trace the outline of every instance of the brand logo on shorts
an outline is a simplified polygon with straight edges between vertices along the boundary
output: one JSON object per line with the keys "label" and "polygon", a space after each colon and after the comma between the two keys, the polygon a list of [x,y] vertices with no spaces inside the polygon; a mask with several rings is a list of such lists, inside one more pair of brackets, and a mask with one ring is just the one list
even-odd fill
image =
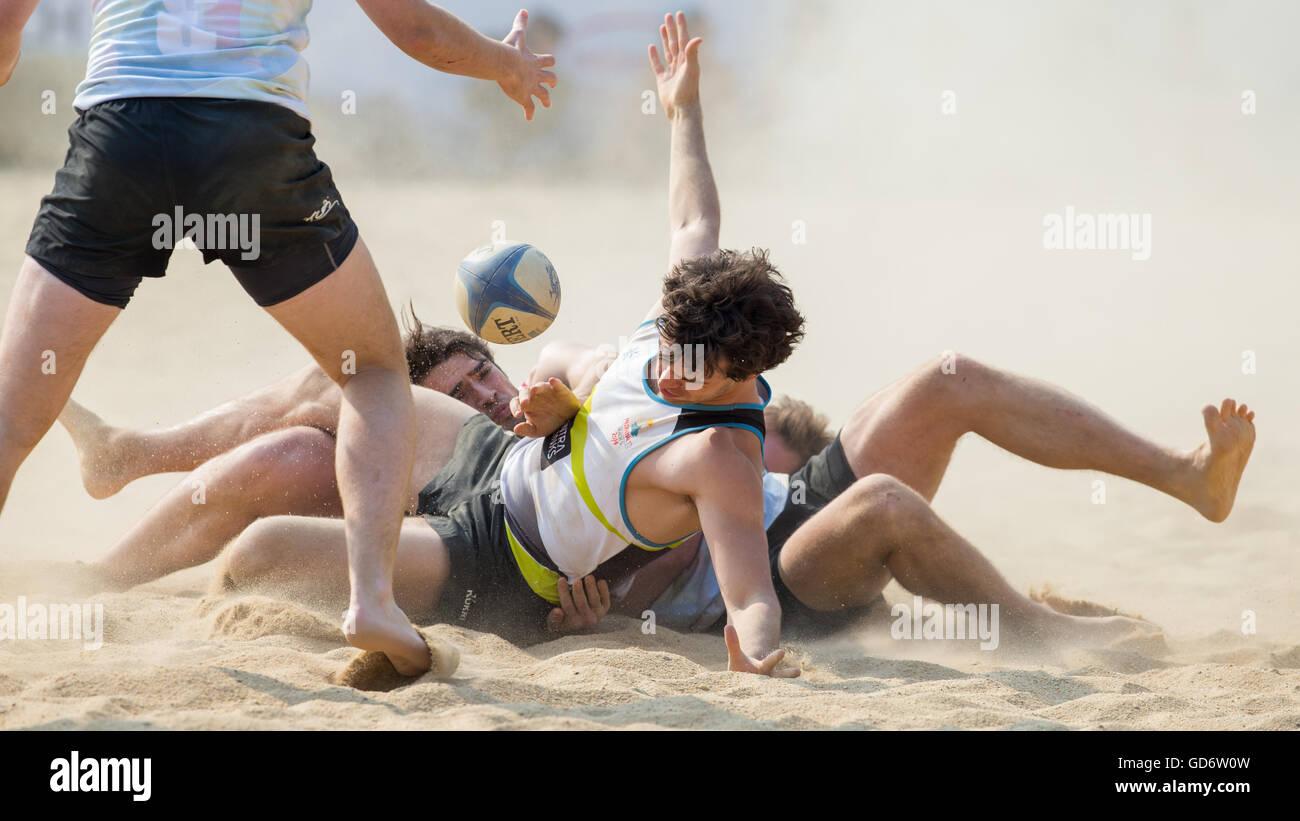
{"label": "brand logo on shorts", "polygon": [[313,222],[322,219],[336,206],[340,204],[339,199],[332,200],[327,198],[323,199],[321,208],[304,219],[305,222]]}
{"label": "brand logo on shorts", "polygon": [[474,602],[478,598],[472,589],[468,589],[465,595],[462,608],[457,620],[463,623],[467,618]]}

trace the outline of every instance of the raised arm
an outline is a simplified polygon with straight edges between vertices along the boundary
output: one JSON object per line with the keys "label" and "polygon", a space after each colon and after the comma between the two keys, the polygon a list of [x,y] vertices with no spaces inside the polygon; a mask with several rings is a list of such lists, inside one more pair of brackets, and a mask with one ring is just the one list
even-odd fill
{"label": "raised arm", "polygon": [[[679,12],[676,18],[667,14],[660,31],[664,52],[662,59],[654,44],[649,47],[650,62],[656,78],[660,103],[670,123],[669,214],[671,232],[669,264],[674,267],[680,260],[712,254],[719,249],[720,209],[718,193],[707,154],[699,92],[699,50],[703,39],[689,37],[685,15]],[[652,318],[660,312],[657,304],[648,318]]]}
{"label": "raised arm", "polygon": [[38,4],[38,0],[0,0],[0,87],[8,82],[17,64],[20,54],[23,28]]}
{"label": "raised arm", "polygon": [[505,94],[524,108],[526,119],[533,119],[535,96],[545,108],[551,106],[547,86],[556,87],[556,74],[545,69],[556,64],[552,55],[536,55],[526,47],[525,38],[528,14],[521,9],[515,20],[511,31],[503,41],[496,41],[481,34],[452,14],[424,0],[357,0],[359,5],[376,26],[403,52],[420,62],[442,72],[498,82]]}

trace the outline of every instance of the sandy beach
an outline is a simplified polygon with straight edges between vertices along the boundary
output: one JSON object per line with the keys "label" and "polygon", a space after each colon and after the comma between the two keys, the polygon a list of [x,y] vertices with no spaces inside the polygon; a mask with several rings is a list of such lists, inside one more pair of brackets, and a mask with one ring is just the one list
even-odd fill
{"label": "sandy beach", "polygon": [[[845,264],[834,209],[805,212],[827,239],[791,247],[787,204],[773,194],[732,195],[724,242],[773,246],[811,323],[808,342],[770,378],[776,391],[810,399],[838,424],[857,401],[935,352],[950,348],[1065,385],[1146,434],[1187,448],[1200,439],[1199,405],[1235,394],[1259,410],[1259,439],[1232,517],[1218,526],[1144,487],[1106,477],[1105,504],[1095,504],[1095,474],[1040,469],[972,438],[962,441],[935,506],[941,515],[975,543],[1019,589],[1054,583],[1061,593],[1140,613],[1165,628],[1162,640],[1031,657],[890,638],[888,615],[822,641],[786,643],[805,668],[799,680],[764,680],[727,672],[719,636],[642,631],[638,620],[610,617],[599,631],[522,649],[490,635],[439,625],[427,632],[460,648],[461,666],[447,682],[427,678],[390,693],[366,693],[329,683],[354,654],[337,632],[337,613],[259,595],[212,595],[212,567],[195,568],[133,590],[75,600],[103,607],[104,645],[35,640],[0,642],[0,728],[644,728],[1295,729],[1300,726],[1300,619],[1295,592],[1300,505],[1295,500],[1297,433],[1284,427],[1300,407],[1300,388],[1283,363],[1294,332],[1283,297],[1297,286],[1276,276],[1282,228],[1259,213],[1237,213],[1219,235],[1247,258],[1233,267],[1273,290],[1245,311],[1224,313],[1211,335],[1196,312],[1159,313],[1159,337],[1133,323],[1173,298],[1148,280],[1178,274],[1183,292],[1204,293],[1221,275],[1203,260],[1215,248],[1171,249],[1149,263],[1121,301],[1069,286],[1088,259],[992,245],[1030,206],[965,210],[964,232],[947,251],[923,246],[926,230],[962,206],[932,207],[921,221],[911,209],[852,204],[864,216],[875,276]],[[364,181],[343,186],[397,304],[413,298],[427,321],[454,324],[449,267],[496,218],[506,220],[511,235],[542,243],[564,276],[564,308],[549,337],[613,343],[655,293],[665,238],[660,190],[502,188]],[[246,299],[226,272],[180,250],[166,279],[147,283],[91,359],[75,397],[115,423],[143,426],[172,423],[297,367],[304,355]],[[54,429],[21,471],[0,524],[0,603],[60,601],[42,563],[91,559],[106,548],[179,476],[149,477],[106,501],[92,501],[79,485],[75,452],[65,431]],[[3,177],[0,289],[7,293],[25,231],[49,175],[9,173]],[[976,257],[963,241],[999,255],[1017,286],[935,301],[925,279]],[[841,322],[847,293],[870,304],[871,322],[849,329]],[[508,373],[523,372],[536,354],[527,345],[498,351]],[[823,365],[856,346],[851,373],[828,381]],[[1269,366],[1244,376],[1237,365],[1245,339]],[[1032,308],[1051,289],[1064,306],[1050,321]],[[550,203],[599,202],[576,220]],[[628,318],[610,309],[609,288],[628,295]],[[449,200],[460,207],[438,211],[436,232],[425,225],[431,207]],[[894,583],[885,592],[891,602],[911,599]],[[1195,209],[1181,209],[1171,218],[1195,223]],[[1090,303],[1107,303],[1104,317],[1085,310]]]}

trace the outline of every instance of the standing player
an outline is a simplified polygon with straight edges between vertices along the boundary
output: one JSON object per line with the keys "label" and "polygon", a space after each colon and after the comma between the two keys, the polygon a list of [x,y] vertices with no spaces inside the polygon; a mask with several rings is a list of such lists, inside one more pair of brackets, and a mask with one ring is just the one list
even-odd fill
{"label": "standing player", "polygon": [[[309,40],[305,20],[311,0],[233,0],[216,4],[166,3],[153,0],[100,0],[95,5],[87,74],[78,88],[68,156],[36,218],[0,337],[0,506],[16,471],[62,410],[94,345],[125,306],[142,278],[164,275],[172,245],[163,228],[173,213],[182,219],[187,236],[197,226],[205,261],[223,260],[250,295],[303,344],[324,371],[343,388],[338,428],[337,475],[344,506],[351,598],[342,629],[353,646],[385,653],[400,672],[413,674],[430,668],[430,651],[392,599],[392,571],[414,441],[414,414],[397,326],[379,276],[325,164],[316,158],[305,99],[308,69],[301,52]],[[526,12],[521,11],[504,42],[485,38],[452,15],[421,0],[357,0],[364,11],[392,42],[413,58],[440,71],[494,81],[533,118],[535,97],[548,107],[554,60],[525,48]],[[9,0],[0,6],[0,84],[7,82],[18,60],[21,31],[38,0]],[[237,244],[218,240],[203,227],[253,227]]]}

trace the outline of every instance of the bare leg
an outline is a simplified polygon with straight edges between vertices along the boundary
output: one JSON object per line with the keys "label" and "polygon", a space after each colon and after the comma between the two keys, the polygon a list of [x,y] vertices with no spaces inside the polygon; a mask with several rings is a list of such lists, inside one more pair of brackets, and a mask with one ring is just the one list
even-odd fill
{"label": "bare leg", "polygon": [[213,560],[228,543],[259,518],[280,514],[339,516],[343,513],[334,474],[335,442],[329,435],[313,428],[296,428],[263,436],[203,465],[164,496],[106,555],[91,565],[100,577],[117,586],[131,586]]}
{"label": "bare leg", "polygon": [[893,577],[912,593],[950,604],[997,604],[1009,627],[1034,639],[1058,642],[1105,642],[1132,632],[1141,623],[1124,617],[1086,618],[1061,614],[1018,593],[976,549],[940,519],[922,496],[893,476],[875,474],[862,478],[794,532],[780,554],[779,569],[782,580],[801,602],[814,609],[828,611],[868,605]]}
{"label": "bare leg", "polygon": [[[171,490],[106,555],[91,565],[96,579],[114,586],[132,586],[212,560],[236,536],[261,518],[282,515],[341,517],[343,512],[335,478],[335,440],[327,434],[312,428],[297,428],[265,435],[210,461]],[[406,494],[408,512],[415,510],[419,491],[448,462],[464,420],[476,414],[472,409],[431,390],[413,387],[419,431],[415,451],[416,467]]]}
{"label": "bare leg", "polygon": [[354,647],[386,654],[400,674],[413,675],[427,671],[433,662],[427,645],[394,602],[392,591],[393,562],[411,473],[415,429],[410,387],[400,334],[380,277],[363,241],[359,239],[345,262],[331,275],[299,295],[269,308],[268,312],[303,344],[319,365],[343,389],[336,454],[336,475],[345,513],[352,597],[343,625],[344,636]]}
{"label": "bare leg", "polygon": [[1219,409],[1207,405],[1202,412],[1209,440],[1192,451],[1179,451],[1159,446],[1128,431],[1095,407],[1048,383],[1011,374],[963,357],[956,360],[956,373],[944,373],[940,358],[875,394],[855,411],[840,433],[850,465],[858,477],[884,472],[901,479],[928,500],[934,498],[958,438],[970,431],[1021,457],[1053,468],[1098,470],[1140,482],[1189,504],[1211,521],[1221,521],[1230,513],[1239,480],[1254,443],[1253,413],[1228,398]]}
{"label": "bare leg", "polygon": [[[280,516],[260,520],[242,532],[221,557],[221,572],[226,587],[238,589],[268,589],[325,607],[343,606],[349,599],[348,556],[342,521],[326,519]],[[422,519],[406,519],[401,531],[394,570],[394,595],[398,606],[418,620],[427,621],[433,613],[440,591],[451,570],[445,547],[435,531]]]}
{"label": "bare leg", "polygon": [[337,426],[341,394],[336,384],[314,363],[278,382],[225,403],[173,427],[154,430],[136,430],[113,426],[76,402],[69,400],[58,419],[70,434],[77,449],[83,485],[93,498],[100,499],[113,495],[135,479],[158,473],[191,471],[215,457],[268,432],[299,426],[316,427],[333,432]]}
{"label": "bare leg", "polygon": [[94,302],[50,274],[30,257],[25,258],[12,292],[0,341],[0,505],[2,509],[17,469],[48,430],[66,402],[92,349],[122,309]]}

